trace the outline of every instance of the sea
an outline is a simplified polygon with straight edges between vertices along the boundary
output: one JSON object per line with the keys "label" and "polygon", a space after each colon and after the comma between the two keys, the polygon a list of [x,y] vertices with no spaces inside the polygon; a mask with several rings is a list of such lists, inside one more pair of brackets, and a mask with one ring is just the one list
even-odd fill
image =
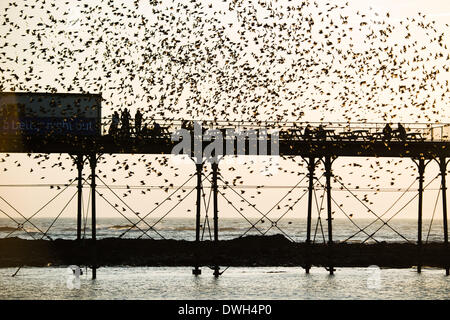
{"label": "sea", "polygon": [[[122,299],[221,300],[239,299],[250,300],[286,300],[331,299],[335,300],[360,299],[403,300],[407,299],[434,300],[447,300],[450,296],[450,279],[442,269],[425,267],[419,275],[415,268],[401,269],[379,268],[375,266],[364,268],[338,268],[332,277],[324,268],[313,267],[308,275],[301,267],[233,267],[221,266],[222,276],[215,278],[211,269],[203,266],[201,275],[194,276],[190,267],[132,267],[128,266],[102,267],[97,270],[97,278],[92,281],[92,270],[84,266],[80,266],[82,274],[74,280],[73,266],[25,267],[19,268],[0,268],[0,299],[32,299],[47,300],[60,299],[77,300]],[[97,222],[97,238],[121,237],[126,238],[180,239],[195,240],[195,219],[173,218],[149,220],[138,223],[118,218],[99,218]],[[415,242],[417,238],[417,221],[404,219],[389,221],[388,226],[380,221],[366,220],[334,219],[333,224],[333,241],[368,242],[380,241],[391,242]],[[281,234],[293,241],[304,241],[306,237],[306,219],[292,219],[278,221],[265,219],[262,223],[258,217],[252,220],[224,218],[219,220],[219,239],[231,239],[247,235],[266,235]],[[26,239],[45,239],[44,233],[52,239],[74,239],[76,235],[76,220],[71,218],[60,218],[55,223],[54,218],[34,218],[29,222],[0,218],[0,237],[18,237]],[[443,242],[442,221],[423,220],[423,242]],[[327,220],[312,223],[312,236],[316,243],[328,240]],[[210,240],[213,233],[211,220],[202,218],[202,240]],[[91,237],[90,221],[84,220],[82,226],[82,234],[86,239]]]}

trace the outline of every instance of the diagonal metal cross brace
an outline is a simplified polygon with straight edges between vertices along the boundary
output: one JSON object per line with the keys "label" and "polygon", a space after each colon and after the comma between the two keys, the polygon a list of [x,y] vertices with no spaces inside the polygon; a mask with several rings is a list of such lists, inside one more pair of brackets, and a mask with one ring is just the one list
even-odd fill
{"label": "diagonal metal cross brace", "polygon": [[195,176],[193,175],[190,177],[180,186],[169,195],[165,199],[149,212],[145,215],[141,217],[139,215],[139,220],[135,223],[132,224],[132,226],[122,233],[120,237],[121,237],[131,230],[134,227],[139,223],[145,219],[151,214],[158,209],[158,208],[175,194]]}
{"label": "diagonal metal cross brace", "polygon": [[[377,218],[375,221],[380,220],[383,224],[383,226],[386,225],[393,231],[404,239],[409,242],[409,240],[396,230],[388,224],[388,221],[384,221],[381,216],[378,215],[362,201],[352,192],[346,187],[344,183],[343,183],[339,180],[333,175],[335,177],[335,181],[337,182],[344,188],[356,199],[371,213]],[[370,235],[368,235],[365,231],[365,228],[363,229],[360,228],[360,232],[363,232],[367,234],[368,236],[376,241],[373,237],[374,233]]]}
{"label": "diagonal metal cross brace", "polygon": [[[138,213],[136,212],[122,199],[104,182],[101,178],[97,176],[97,177],[103,185],[105,185],[110,192],[116,197],[134,214],[138,217],[139,217]],[[151,226],[144,220],[143,222],[149,227]],[[131,222],[132,224],[134,223],[129,220],[127,221]],[[103,198],[106,200],[104,196]],[[161,236],[159,233],[158,234]]]}
{"label": "diagonal metal cross brace", "polygon": [[[392,216],[381,226],[374,232],[371,234],[373,235],[383,228],[385,224],[389,226],[387,223],[391,220],[397,215],[406,207],[417,197],[418,197],[418,194],[415,194],[405,205]],[[440,176],[438,175],[428,183],[424,188],[424,190],[435,180]],[[407,239],[403,237],[407,242],[412,242]],[[369,239],[365,239],[363,242],[363,243],[367,241]]]}

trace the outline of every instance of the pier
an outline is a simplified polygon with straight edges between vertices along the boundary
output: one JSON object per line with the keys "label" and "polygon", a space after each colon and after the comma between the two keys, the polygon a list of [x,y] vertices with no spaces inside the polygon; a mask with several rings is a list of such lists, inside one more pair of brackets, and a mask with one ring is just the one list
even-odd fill
{"label": "pier", "polygon": [[[335,272],[337,255],[343,253],[343,249],[338,247],[333,239],[333,226],[332,209],[334,204],[332,196],[333,162],[340,157],[407,158],[417,164],[418,174],[417,242],[414,247],[417,255],[417,271],[422,272],[423,239],[422,235],[424,176],[427,165],[432,162],[438,163],[440,169],[442,201],[444,240],[444,252],[448,252],[448,230],[446,188],[446,176],[450,155],[450,124],[403,124],[406,129],[406,135],[396,134],[387,137],[383,131],[386,123],[291,123],[210,121],[199,121],[202,127],[201,135],[208,131],[223,134],[224,139],[220,141],[223,150],[233,151],[233,155],[257,155],[297,156],[307,163],[308,193],[308,206],[300,215],[307,218],[307,235],[301,249],[303,253],[302,264],[308,274],[312,266],[320,260],[320,264],[326,267],[331,275]],[[77,170],[77,214],[77,240],[81,241],[82,227],[82,192],[84,183],[82,173],[85,168],[90,170],[90,177],[92,233],[89,245],[92,277],[96,279],[98,249],[96,231],[96,208],[97,184],[102,182],[96,173],[98,158],[104,154],[135,154],[172,155],[175,146],[180,142],[174,140],[173,135],[184,126],[181,121],[156,120],[161,126],[157,131],[150,129],[137,133],[130,130],[124,133],[119,132],[112,134],[108,133],[111,119],[103,119],[102,134],[91,136],[69,136],[65,137],[48,135],[3,135],[0,141],[0,153],[65,153],[70,155]],[[214,276],[221,276],[221,256],[218,249],[220,236],[219,229],[220,188],[218,182],[220,174],[220,159],[230,154],[214,154],[213,159],[200,157],[211,142],[200,140],[200,145],[196,145],[196,133],[189,130],[192,139],[190,151],[187,155],[192,158],[195,165],[194,174],[196,180],[195,242],[200,249],[201,244],[202,195],[204,191],[204,183],[210,183],[213,196],[213,238],[212,245],[207,245],[210,258],[207,263],[212,266]],[[315,172],[319,166],[324,166],[326,183],[323,187],[326,191],[327,244],[318,251],[312,240],[312,219],[314,187],[318,181]],[[238,132],[252,132],[257,134],[257,141],[246,136],[241,147],[226,135],[228,128]],[[196,251],[197,262],[193,262],[193,275],[201,275],[202,262],[205,258],[200,251]],[[210,177],[203,174],[203,167],[210,165],[212,173]],[[376,218],[389,227],[389,220],[385,221],[375,214]],[[446,275],[450,273],[449,264],[444,266]],[[274,228],[278,228],[276,221],[269,221]],[[267,214],[261,213],[261,219],[268,219]],[[139,218],[139,222],[145,222],[145,216]],[[320,251],[321,258],[314,257]],[[195,153],[196,149],[201,151],[201,155]],[[370,239],[374,234],[367,234]],[[407,252],[411,252],[410,245]]]}

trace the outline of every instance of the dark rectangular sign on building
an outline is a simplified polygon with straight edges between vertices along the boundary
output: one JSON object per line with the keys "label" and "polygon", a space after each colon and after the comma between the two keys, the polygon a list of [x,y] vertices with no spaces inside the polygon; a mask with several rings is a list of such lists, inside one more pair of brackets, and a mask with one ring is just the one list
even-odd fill
{"label": "dark rectangular sign on building", "polygon": [[32,136],[36,135],[51,136],[94,136],[101,135],[101,94],[35,93],[11,92],[2,92],[0,95],[0,134],[7,135],[19,135]]}

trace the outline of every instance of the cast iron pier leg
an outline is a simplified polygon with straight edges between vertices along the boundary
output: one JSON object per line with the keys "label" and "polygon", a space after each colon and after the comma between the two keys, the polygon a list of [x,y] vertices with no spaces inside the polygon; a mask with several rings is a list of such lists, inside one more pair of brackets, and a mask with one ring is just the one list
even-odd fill
{"label": "cast iron pier leg", "polygon": [[[218,188],[217,184],[218,174],[218,163],[213,161],[212,166],[212,172],[213,202],[214,218],[213,216],[214,228],[214,241],[216,245],[216,249],[217,249],[218,241]],[[214,267],[214,273],[213,273],[216,278],[220,275],[219,269],[220,270],[219,266],[217,264],[217,260],[216,263]]]}
{"label": "cast iron pier leg", "polygon": [[[444,238],[444,242],[446,250],[447,250],[448,246],[448,230],[447,209],[447,205],[446,190],[447,192],[446,183],[446,170],[447,166],[446,159],[447,158],[443,157],[441,158],[440,159],[440,163],[442,191],[443,203],[443,218]],[[446,265],[445,269],[446,271],[446,275],[449,276],[450,274],[450,270],[449,265]]]}
{"label": "cast iron pier leg", "polygon": [[332,176],[331,165],[332,167],[331,159],[328,155],[326,158],[325,156],[325,172],[326,178],[327,200],[327,205],[328,239],[329,251],[330,255],[329,258],[330,262],[329,269],[330,275],[334,275],[334,270],[332,260],[332,248],[333,244],[332,229],[332,223],[331,194],[331,174]]}
{"label": "cast iron pier leg", "polygon": [[307,274],[308,273],[309,273],[311,266],[310,262],[310,258],[311,232],[312,208],[313,195],[314,187],[314,178],[315,162],[315,158],[310,156],[308,165],[309,173],[308,203],[307,224],[307,237],[306,241],[307,249],[307,259],[305,269]]}
{"label": "cast iron pier leg", "polygon": [[418,238],[417,242],[418,248],[418,259],[417,272],[421,274],[421,266],[422,244],[422,226],[423,204],[423,183],[424,181],[425,163],[423,158],[419,159],[418,169],[419,175],[419,188],[418,193],[419,191],[418,218]]}
{"label": "cast iron pier leg", "polygon": [[[199,250],[200,238],[200,231],[201,221],[200,223],[201,215],[201,201],[202,179],[202,172],[203,164],[196,164],[197,186],[197,192],[196,213],[196,238],[197,250]],[[192,271],[193,275],[199,275],[201,274],[201,270],[199,267],[198,261],[197,259],[197,263]]]}
{"label": "cast iron pier leg", "polygon": [[91,177],[91,192],[92,204],[91,202],[92,210],[92,220],[91,224],[92,232],[92,248],[93,256],[92,275],[92,279],[96,279],[96,267],[97,269],[96,260],[96,179],[95,181],[96,175],[95,171],[97,159],[95,154],[90,155]]}
{"label": "cast iron pier leg", "polygon": [[77,157],[76,163],[77,167],[78,175],[77,181],[78,179],[77,192],[78,199],[77,204],[77,241],[80,241],[81,239],[82,216],[82,173],[84,162],[84,156],[80,154]]}

